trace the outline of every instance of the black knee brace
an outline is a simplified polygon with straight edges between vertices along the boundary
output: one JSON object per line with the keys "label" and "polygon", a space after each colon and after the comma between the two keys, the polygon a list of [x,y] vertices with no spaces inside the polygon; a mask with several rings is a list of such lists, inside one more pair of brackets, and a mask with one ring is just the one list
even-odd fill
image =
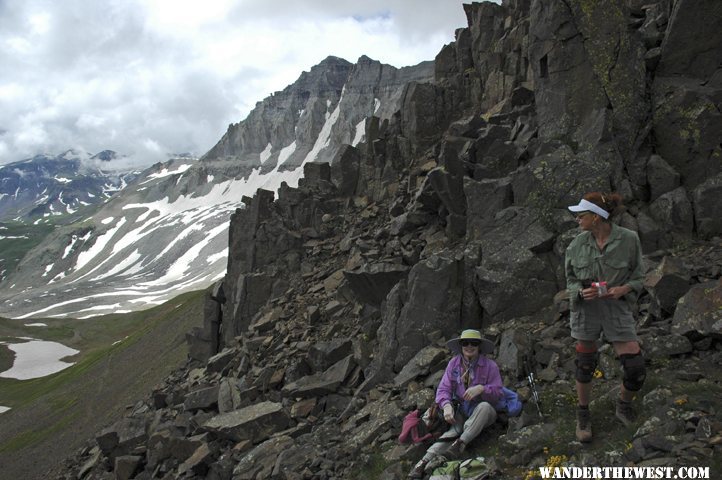
{"label": "black knee brace", "polygon": [[576,380],[582,383],[590,383],[593,377],[593,375],[596,369],[598,356],[597,352],[583,352],[577,351],[575,363],[576,365]]}
{"label": "black knee brace", "polygon": [[646,370],[644,358],[641,352],[634,354],[623,354],[619,356],[623,367],[623,384],[626,389],[633,392],[639,391],[642,387],[646,377]]}

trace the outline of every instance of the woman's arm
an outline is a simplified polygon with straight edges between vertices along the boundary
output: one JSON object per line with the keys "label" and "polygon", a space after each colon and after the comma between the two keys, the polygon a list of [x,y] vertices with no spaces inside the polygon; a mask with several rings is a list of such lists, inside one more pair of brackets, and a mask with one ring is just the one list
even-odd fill
{"label": "woman's arm", "polygon": [[447,404],[451,403],[453,396],[453,383],[452,374],[454,359],[452,359],[447,365],[443,376],[438,386],[435,400],[438,406],[442,408]]}
{"label": "woman's arm", "polygon": [[486,379],[481,399],[494,405],[498,402],[502,395],[502,389],[503,385],[499,369],[494,361],[487,359],[487,365],[485,366],[487,371]]}
{"label": "woman's arm", "polygon": [[638,236],[635,232],[632,232],[634,236],[634,244],[632,256],[630,260],[631,270],[627,285],[638,294],[642,293],[644,276],[643,271],[643,261],[641,243]]}
{"label": "woman's arm", "polygon": [[581,280],[576,275],[572,263],[572,259],[576,252],[573,249],[572,245],[570,245],[565,252],[565,271],[567,292],[569,293],[570,307],[572,310],[576,310],[576,305],[581,299],[580,297],[583,286]]}

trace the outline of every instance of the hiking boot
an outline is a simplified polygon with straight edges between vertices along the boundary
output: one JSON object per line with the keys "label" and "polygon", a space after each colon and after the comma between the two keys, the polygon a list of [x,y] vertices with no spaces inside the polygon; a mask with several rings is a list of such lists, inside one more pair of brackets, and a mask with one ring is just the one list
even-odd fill
{"label": "hiking boot", "polygon": [[410,479],[423,479],[425,474],[425,468],[427,464],[427,461],[421,459],[414,467],[409,474],[407,478]]}
{"label": "hiking boot", "polygon": [[618,399],[616,403],[616,408],[615,415],[626,428],[631,425],[635,422],[636,418],[635,414],[630,402],[628,402]]}
{"label": "hiking boot", "polygon": [[459,438],[453,442],[449,448],[444,454],[447,460],[452,460],[460,458],[466,446],[464,442]]}
{"label": "hiking boot", "polygon": [[591,417],[590,410],[586,408],[577,407],[576,432],[576,437],[579,442],[586,443],[591,442],[592,438]]}

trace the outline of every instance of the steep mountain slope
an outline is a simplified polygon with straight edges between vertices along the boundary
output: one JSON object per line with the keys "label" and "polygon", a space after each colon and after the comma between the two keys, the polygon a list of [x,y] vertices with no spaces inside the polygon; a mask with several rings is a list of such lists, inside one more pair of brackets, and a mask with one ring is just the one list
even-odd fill
{"label": "steep mountain slope", "polygon": [[0,287],[0,314],[15,318],[38,316],[70,316],[83,317],[112,312],[132,311],[158,304],[182,292],[205,287],[226,273],[229,216],[260,188],[276,191],[283,183],[296,187],[303,172],[303,164],[333,157],[344,142],[359,143],[366,135],[372,118],[387,120],[399,107],[408,81],[427,81],[433,74],[433,62],[399,69],[362,57],[356,65],[332,56],[306,72],[294,84],[259,103],[246,120],[231,126],[219,143],[198,162],[181,159],[149,169],[92,217],[58,230],[31,252]]}
{"label": "steep mountain slope", "polygon": [[107,150],[94,155],[70,150],[58,156],[38,155],[32,158],[0,167],[0,284],[17,265],[27,252],[39,244],[47,234],[59,226],[70,224],[90,215],[114,194],[121,190],[138,175],[139,171],[120,167],[117,153]]}
{"label": "steep mountain slope", "polygon": [[[711,479],[720,476],[722,361],[722,228],[713,211],[722,202],[722,165],[718,162],[722,82],[722,18],[717,0],[506,0],[503,4],[475,3],[465,6],[469,26],[437,55],[433,82],[407,84],[397,110],[386,122],[378,117],[367,122],[364,142],[340,148],[331,165],[305,162],[309,154],[301,153],[293,161],[303,166],[303,180],[274,192],[260,190],[231,216],[227,272],[207,295],[203,325],[190,334],[190,361],[145,400],[145,404],[89,441],[86,449],[70,460],[65,478],[101,479],[116,474],[146,478],[291,479],[404,478],[412,463],[421,457],[423,446],[398,446],[397,437],[403,414],[431,402],[449,353],[444,343],[465,327],[481,328],[496,345],[494,355],[507,381],[528,401],[522,417],[498,423],[469,446],[466,455],[483,454],[493,479],[539,478],[538,466],[709,466]],[[613,406],[621,372],[611,346],[601,345],[592,406],[596,437],[591,446],[573,442],[575,341],[569,336],[569,292],[565,291],[564,250],[579,231],[567,208],[587,190],[620,191],[629,209],[615,221],[638,232],[645,254],[645,289],[639,303],[638,333],[646,354],[648,378],[634,407],[642,414],[633,425],[622,429],[613,422]],[[257,161],[270,138],[272,153],[289,142],[273,143],[271,133],[234,126],[213,154],[242,169]],[[529,368],[536,372],[545,416],[537,415],[526,376]],[[259,157],[244,156],[240,149],[252,144]]]}

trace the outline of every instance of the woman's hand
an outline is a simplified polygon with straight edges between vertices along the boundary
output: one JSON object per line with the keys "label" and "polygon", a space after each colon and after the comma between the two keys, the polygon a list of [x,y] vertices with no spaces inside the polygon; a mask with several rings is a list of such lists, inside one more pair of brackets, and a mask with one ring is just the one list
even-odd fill
{"label": "woman's hand", "polygon": [[466,390],[463,397],[464,400],[469,401],[483,393],[484,389],[483,385],[475,385]]}
{"label": "woman's hand", "polygon": [[617,300],[629,293],[632,289],[627,284],[622,286],[612,287],[608,289],[608,293],[600,298],[609,299],[613,299]]}
{"label": "woman's hand", "polygon": [[599,290],[595,287],[591,287],[589,288],[585,288],[581,290],[581,295],[583,299],[583,300],[587,301],[599,298],[598,291]]}
{"label": "woman's hand", "polygon": [[450,403],[447,403],[443,408],[444,419],[447,423],[451,424],[455,424],[455,419],[453,407]]}

